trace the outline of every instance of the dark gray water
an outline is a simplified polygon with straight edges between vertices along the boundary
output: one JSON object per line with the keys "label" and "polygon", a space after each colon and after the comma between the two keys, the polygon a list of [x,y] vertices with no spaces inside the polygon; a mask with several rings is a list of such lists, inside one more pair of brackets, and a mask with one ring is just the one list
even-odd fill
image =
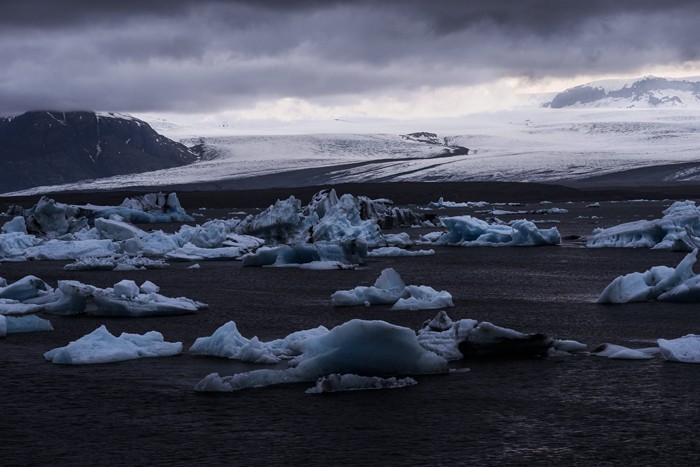
{"label": "dark gray water", "polygon": [[[336,290],[371,284],[385,267],[394,267],[408,283],[449,290],[457,306],[447,311],[452,318],[473,318],[528,332],[543,332],[558,338],[571,338],[594,346],[605,341],[640,348],[660,339],[700,332],[699,305],[650,303],[609,306],[595,305],[596,296],[615,276],[663,264],[675,266],[683,254],[651,250],[583,249],[571,243],[561,247],[525,248],[439,248],[433,257],[373,259],[362,270],[333,272],[241,267],[240,262],[204,262],[198,271],[177,263],[165,270],[91,273],[62,271],[63,262],[0,263],[0,275],[11,281],[32,273],[55,285],[57,279],[75,279],[105,288],[124,278],[155,281],[166,296],[185,296],[208,303],[211,308],[196,315],[164,318],[130,319],[84,317],[51,317],[55,332],[12,335],[0,341],[0,464],[5,465],[267,464],[546,465],[696,465],[700,454],[698,439],[700,366],[652,361],[617,361],[583,355],[559,359],[473,361],[454,364],[456,368],[469,367],[471,372],[417,377],[418,385],[406,389],[321,395],[305,395],[306,383],[221,394],[197,394],[191,389],[203,376],[214,371],[227,375],[259,367],[232,361],[188,355],[91,366],[58,366],[43,361],[42,353],[76,339],[104,323],[112,333],[160,331],[168,341],[182,341],[187,350],[197,337],[208,335],[226,321],[235,319],[243,335],[271,339],[321,324],[331,327],[353,318],[380,319],[417,329],[435,311],[391,311],[386,307],[332,308],[329,297]],[[580,212],[617,220],[660,212],[662,204],[644,208],[630,204]],[[590,232],[594,225],[572,213],[557,217],[562,234]]]}

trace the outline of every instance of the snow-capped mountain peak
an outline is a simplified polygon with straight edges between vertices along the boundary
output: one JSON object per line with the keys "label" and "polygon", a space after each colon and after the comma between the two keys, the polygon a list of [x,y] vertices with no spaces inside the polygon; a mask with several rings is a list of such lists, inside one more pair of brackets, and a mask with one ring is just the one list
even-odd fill
{"label": "snow-capped mountain peak", "polygon": [[556,94],[552,100],[543,105],[554,109],[565,108],[700,108],[700,77],[694,77],[673,79],[651,76],[646,76],[642,78],[631,80],[603,80],[577,86]]}

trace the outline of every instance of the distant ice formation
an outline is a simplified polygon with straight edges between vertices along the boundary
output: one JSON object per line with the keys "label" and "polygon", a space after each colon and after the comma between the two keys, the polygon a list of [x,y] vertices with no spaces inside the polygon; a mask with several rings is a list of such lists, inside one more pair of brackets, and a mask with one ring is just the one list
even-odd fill
{"label": "distant ice formation", "polygon": [[675,201],[670,207],[663,211],[663,218],[654,220],[641,220],[622,224],[607,228],[599,228],[594,230],[592,235],[588,238],[586,246],[594,248],[608,247],[671,249],[679,251],[690,251],[700,246],[700,207],[696,206],[695,201]]}
{"label": "distant ice formation", "polygon": [[554,245],[560,244],[561,240],[558,230],[554,227],[547,229],[538,229],[534,223],[526,220],[517,220],[512,225],[492,224],[468,215],[466,216],[446,217],[440,218],[443,226],[450,230],[439,235],[423,236],[425,241],[439,245],[472,246],[531,246]]}
{"label": "distant ice formation", "polygon": [[382,305],[393,305],[392,310],[405,310],[436,309],[454,306],[451,295],[446,291],[437,291],[428,286],[406,285],[400,275],[392,268],[386,268],[372,286],[359,286],[347,291],[337,291],[330,296],[333,306]]}

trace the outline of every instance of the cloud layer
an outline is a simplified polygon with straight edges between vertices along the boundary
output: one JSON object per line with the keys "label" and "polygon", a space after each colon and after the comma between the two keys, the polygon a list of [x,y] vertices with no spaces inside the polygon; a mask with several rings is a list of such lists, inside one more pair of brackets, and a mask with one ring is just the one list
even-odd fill
{"label": "cloud layer", "polygon": [[697,26],[700,4],[694,1],[666,1],[626,0],[606,1],[526,0],[517,2],[501,0],[458,2],[445,0],[347,1],[249,1],[123,0],[116,2],[29,0],[4,0],[0,23],[0,115],[39,109],[95,109],[134,112],[212,112],[253,107],[260,102],[284,98],[300,99],[321,106],[337,106],[354,100],[483,83],[505,77],[539,78],[636,72],[650,66],[681,64],[699,60],[700,30]]}

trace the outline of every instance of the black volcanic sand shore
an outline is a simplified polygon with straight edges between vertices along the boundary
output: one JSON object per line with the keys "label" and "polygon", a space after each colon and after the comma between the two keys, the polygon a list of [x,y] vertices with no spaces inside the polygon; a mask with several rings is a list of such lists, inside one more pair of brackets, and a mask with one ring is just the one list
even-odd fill
{"label": "black volcanic sand shore", "polygon": [[[595,305],[596,297],[615,276],[660,265],[675,266],[684,255],[667,251],[583,248],[573,239],[558,247],[518,248],[437,248],[433,257],[369,259],[362,269],[351,271],[310,271],[282,268],[242,268],[240,262],[201,262],[201,269],[186,269],[192,263],[175,263],[163,270],[121,272],[64,272],[64,261],[0,263],[0,276],[11,282],[31,273],[55,286],[58,279],[74,279],[105,288],[124,278],[154,281],[167,296],[185,296],[208,303],[211,308],[194,315],[143,319],[51,316],[54,332],[9,335],[0,341],[0,402],[2,437],[0,456],[3,465],[256,464],[551,465],[695,465],[700,448],[697,437],[700,366],[661,361],[617,361],[583,355],[566,358],[464,361],[453,364],[470,372],[416,377],[418,385],[400,390],[366,391],[317,396],[303,393],[313,382],[221,394],[196,394],[191,388],[210,371],[228,375],[263,366],[191,355],[187,351],[197,337],[206,336],[228,320],[235,320],[243,335],[268,340],[320,325],[331,327],[354,318],[379,319],[416,329],[436,311],[392,311],[385,307],[333,308],[329,297],[334,291],[372,283],[384,268],[394,267],[409,284],[426,285],[452,293],[456,307],[448,310],[450,317],[484,320],[526,332],[540,332],[593,345],[609,342],[636,347],[653,346],[657,338],[673,338],[700,331],[697,304],[644,303],[613,306]],[[183,341],[185,352],[182,356],[87,366],[59,366],[44,362],[43,353],[85,335],[103,323],[113,333],[158,331],[169,341]],[[525,216],[559,228],[562,235],[587,235],[595,227],[660,216],[670,202],[602,202],[600,208],[586,207],[588,201],[498,208],[510,210],[564,207],[569,214]],[[182,194],[183,206],[207,218],[229,210],[267,206],[251,204],[261,194],[232,198],[213,192],[192,202]],[[410,196],[410,188],[393,186],[383,194],[339,189],[375,197]],[[487,196],[453,197],[446,189],[442,196],[451,201],[479,200]],[[470,214],[479,209],[439,210],[440,215]],[[102,198],[82,194],[82,202],[100,203]],[[415,193],[414,200],[437,199],[433,194]],[[434,229],[405,229],[412,237]],[[498,215],[505,220],[524,216]]]}

